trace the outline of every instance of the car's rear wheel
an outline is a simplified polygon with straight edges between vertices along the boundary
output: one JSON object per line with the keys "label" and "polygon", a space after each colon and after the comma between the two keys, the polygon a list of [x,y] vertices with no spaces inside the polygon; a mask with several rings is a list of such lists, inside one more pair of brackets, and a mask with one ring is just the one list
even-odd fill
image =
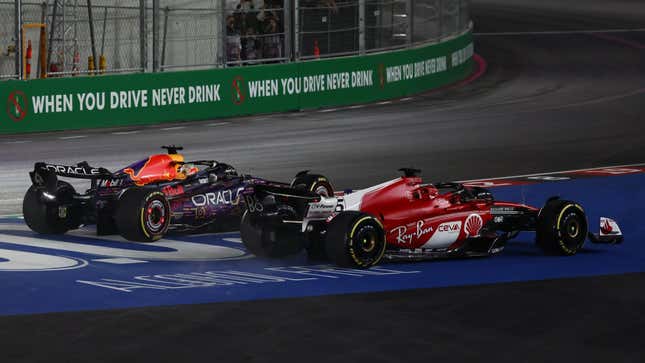
{"label": "car's rear wheel", "polygon": [[62,181],[58,181],[55,195],[50,196],[46,195],[43,189],[32,185],[27,191],[23,200],[23,214],[26,224],[34,231],[41,234],[63,234],[70,230],[78,228],[80,224],[80,215],[73,205],[74,188],[69,183]]}
{"label": "car's rear wheel", "polygon": [[302,239],[297,232],[288,226],[276,225],[267,225],[261,222],[258,217],[247,211],[242,216],[240,227],[240,233],[243,243],[249,252],[258,257],[280,258],[299,253],[303,248]]}
{"label": "car's rear wheel", "polygon": [[332,186],[329,181],[325,176],[318,174],[312,174],[302,173],[297,175],[291,183],[291,186],[297,189],[314,193],[322,196],[329,197],[334,195],[334,191]]}
{"label": "car's rear wheel", "polygon": [[342,267],[363,268],[368,268],[377,264],[381,261],[386,249],[386,244],[385,235],[381,223],[374,217],[364,213],[356,212],[343,212],[333,218],[329,224],[325,241],[326,252],[331,261]]}
{"label": "car's rear wheel", "polygon": [[132,188],[125,191],[118,201],[118,205],[115,214],[115,220],[116,226],[120,234],[125,238],[132,241],[141,242],[153,242],[162,238],[166,233],[170,224],[171,216],[171,211],[169,203],[164,194],[160,190],[145,188]]}
{"label": "car's rear wheel", "polygon": [[570,201],[555,199],[547,202],[540,212],[536,232],[536,242],[547,254],[568,256],[576,254],[583,246],[587,236],[588,230],[588,225],[585,213],[581,206],[576,203]]}

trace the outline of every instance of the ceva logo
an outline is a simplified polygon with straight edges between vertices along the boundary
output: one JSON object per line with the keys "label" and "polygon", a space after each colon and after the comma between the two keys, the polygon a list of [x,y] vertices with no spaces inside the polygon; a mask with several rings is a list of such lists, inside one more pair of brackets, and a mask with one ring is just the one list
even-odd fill
{"label": "ceva logo", "polygon": [[444,223],[440,225],[437,229],[438,232],[446,233],[455,233],[460,231],[461,229],[461,222],[447,222],[449,223]]}

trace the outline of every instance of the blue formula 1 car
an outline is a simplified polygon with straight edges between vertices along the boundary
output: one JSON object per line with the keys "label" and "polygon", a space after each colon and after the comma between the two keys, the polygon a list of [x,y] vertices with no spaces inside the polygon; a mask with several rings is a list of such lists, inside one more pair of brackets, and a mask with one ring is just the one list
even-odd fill
{"label": "blue formula 1 car", "polygon": [[[306,194],[333,195],[333,188],[325,176],[300,172],[290,184],[269,181],[247,175],[240,175],[231,165],[211,160],[185,161],[183,156],[177,152],[184,148],[174,146],[164,146],[168,154],[155,154],[113,173],[103,168],[91,167],[86,161],[73,166],[37,163],[30,175],[33,184],[26,193],[23,203],[23,212],[26,223],[33,231],[43,234],[62,234],[84,225],[96,224],[98,235],[119,234],[128,240],[142,242],[154,242],[170,231],[181,232],[238,230],[243,211],[260,206],[246,190],[252,190],[256,186],[290,186]],[[83,194],[77,193],[71,185],[58,177],[87,179],[91,181],[91,187]]]}

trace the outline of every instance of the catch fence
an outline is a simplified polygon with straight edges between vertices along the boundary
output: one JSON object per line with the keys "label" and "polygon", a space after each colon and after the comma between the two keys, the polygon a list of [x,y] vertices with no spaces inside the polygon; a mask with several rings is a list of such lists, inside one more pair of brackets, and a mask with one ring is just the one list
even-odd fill
{"label": "catch fence", "polygon": [[29,79],[50,77],[91,76],[114,73],[158,72],[168,70],[185,70],[203,68],[221,68],[270,63],[282,63],[361,54],[413,47],[422,44],[434,43],[461,33],[470,27],[470,0],[182,0],[51,0],[42,2],[0,1],[0,79]]}

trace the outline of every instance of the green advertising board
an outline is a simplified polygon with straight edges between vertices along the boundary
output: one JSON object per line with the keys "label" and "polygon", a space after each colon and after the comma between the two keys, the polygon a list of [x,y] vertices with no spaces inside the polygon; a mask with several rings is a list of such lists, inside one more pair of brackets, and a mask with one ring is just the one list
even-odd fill
{"label": "green advertising board", "polygon": [[440,87],[464,79],[472,70],[473,46],[471,32],[441,43],[410,49],[369,55],[271,65],[253,66],[211,70],[79,77],[23,81],[8,81],[0,83],[0,98],[6,102],[6,111],[1,113],[0,133],[15,133],[105,127],[214,119],[233,116],[277,112],[370,102],[401,97]]}

